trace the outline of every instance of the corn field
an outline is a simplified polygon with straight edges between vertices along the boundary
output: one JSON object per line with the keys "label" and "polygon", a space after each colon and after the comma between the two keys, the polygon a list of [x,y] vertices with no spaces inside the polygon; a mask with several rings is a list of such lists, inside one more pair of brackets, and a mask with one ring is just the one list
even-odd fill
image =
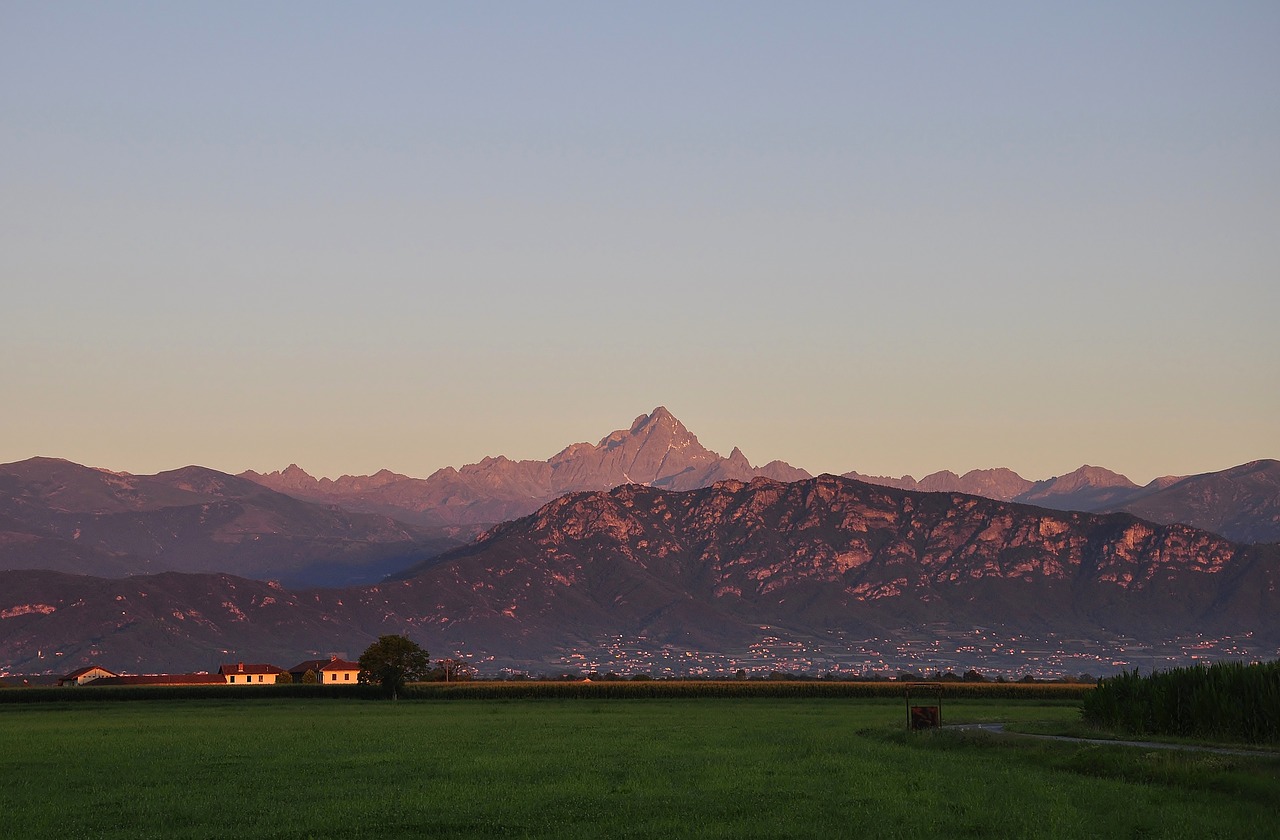
{"label": "corn field", "polygon": [[1171,669],[1140,676],[1137,671],[1102,680],[1096,689],[1084,696],[1082,710],[1086,722],[1110,729],[1140,735],[1162,735],[1207,738],[1254,743],[1280,743],[1280,661],[1246,664],[1239,662]]}
{"label": "corn field", "polygon": [[[902,698],[908,686],[898,682],[777,681],[608,681],[586,682],[544,681],[478,681],[449,684],[439,683],[420,683],[407,686],[402,696],[415,699],[620,699],[775,698]],[[1093,690],[1093,685],[1046,683],[929,683],[947,699],[1075,700]]]}

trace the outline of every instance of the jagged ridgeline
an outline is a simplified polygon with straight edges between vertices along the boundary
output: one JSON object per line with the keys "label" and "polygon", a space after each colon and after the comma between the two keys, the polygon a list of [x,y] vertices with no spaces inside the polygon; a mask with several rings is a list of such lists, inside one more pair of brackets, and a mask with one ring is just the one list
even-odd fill
{"label": "jagged ridgeline", "polygon": [[736,446],[727,458],[707,449],[670,411],[660,405],[647,415],[639,415],[628,429],[614,431],[595,444],[573,443],[546,461],[514,460],[502,456],[488,457],[459,469],[444,467],[423,480],[383,470],[371,476],[344,476],[336,480],[314,478],[295,465],[272,473],[245,472],[241,476],[297,497],[334,503],[351,510],[390,514],[409,522],[431,525],[495,523],[527,515],[549,501],[568,492],[607,489],[632,482],[675,490],[703,488],[719,480],[765,477],[786,481],[810,478],[810,474],[778,460],[756,468]]}

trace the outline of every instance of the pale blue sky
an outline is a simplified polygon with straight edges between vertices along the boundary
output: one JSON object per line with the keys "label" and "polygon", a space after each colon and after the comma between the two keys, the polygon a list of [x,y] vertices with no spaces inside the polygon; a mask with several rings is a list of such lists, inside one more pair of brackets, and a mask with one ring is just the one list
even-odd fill
{"label": "pale blue sky", "polygon": [[755,463],[781,458],[814,471],[913,472],[1006,465],[1037,479],[1092,462],[1145,481],[1158,474],[1202,472],[1280,452],[1280,7],[1277,3],[764,3],[638,4],[30,3],[0,2],[0,394],[0,462],[45,454],[138,473],[197,463],[231,471],[298,463],[318,475],[389,468],[416,475],[494,454],[544,459],[569,442],[597,438],[661,403],[722,454],[738,444]]}

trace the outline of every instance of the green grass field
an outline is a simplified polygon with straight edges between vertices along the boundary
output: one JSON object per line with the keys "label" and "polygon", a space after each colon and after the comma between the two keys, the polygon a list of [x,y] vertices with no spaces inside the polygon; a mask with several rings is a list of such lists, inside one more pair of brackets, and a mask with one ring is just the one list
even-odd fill
{"label": "green grass field", "polygon": [[[553,700],[383,701],[291,699],[44,703],[0,706],[0,835],[20,837],[567,837],[1271,837],[1280,818],[1280,759],[1173,753],[1010,739],[963,733],[908,734],[902,730],[903,705],[893,700],[721,698],[690,700]],[[1077,705],[1069,702],[974,700],[947,704],[947,722],[998,720],[1035,725],[1078,720]]]}

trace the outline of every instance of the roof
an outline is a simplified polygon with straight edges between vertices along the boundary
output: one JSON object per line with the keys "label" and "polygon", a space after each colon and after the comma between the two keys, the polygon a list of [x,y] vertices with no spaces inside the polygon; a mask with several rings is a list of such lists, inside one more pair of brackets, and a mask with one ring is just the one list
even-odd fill
{"label": "roof", "polygon": [[172,675],[161,674],[157,675],[117,676],[96,679],[87,684],[95,686],[184,685],[225,685],[226,681],[222,675],[214,674],[176,674]]}
{"label": "roof", "polygon": [[77,669],[62,677],[61,679],[66,680],[76,679],[92,671],[98,670],[110,675],[115,676],[115,672],[109,670],[96,665],[91,665]]}
{"label": "roof", "polygon": [[304,673],[309,670],[314,672],[338,670],[349,670],[356,671],[360,670],[360,664],[335,658],[329,659],[315,659],[302,662],[289,669],[290,673]]}
{"label": "roof", "polygon": [[237,663],[235,664],[224,664],[219,667],[218,673],[224,675],[253,674],[278,674],[283,672],[283,669],[274,665],[263,663]]}

